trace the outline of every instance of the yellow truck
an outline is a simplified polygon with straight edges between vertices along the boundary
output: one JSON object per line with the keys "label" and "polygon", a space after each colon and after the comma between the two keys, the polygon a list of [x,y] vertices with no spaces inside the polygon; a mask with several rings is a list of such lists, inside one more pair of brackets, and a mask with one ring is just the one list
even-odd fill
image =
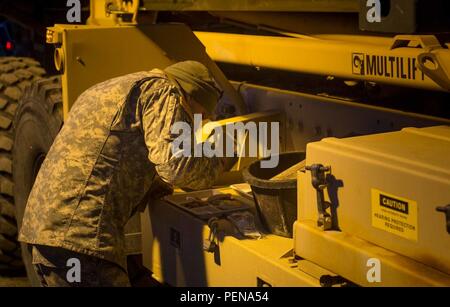
{"label": "yellow truck", "polygon": [[[219,105],[222,118],[215,125],[249,121],[278,123],[280,160],[295,155],[307,165],[297,171],[293,179],[276,181],[270,180],[276,173],[260,174],[257,158],[243,158],[209,190],[189,192],[178,189],[175,194],[149,205],[145,212],[134,217],[128,225],[127,240],[130,254],[142,255],[143,262],[158,282],[179,286],[450,286],[450,114],[448,110],[450,83],[449,21],[445,13],[449,6],[446,1],[268,0],[141,0],[93,0],[87,1],[67,1],[66,5],[50,11],[56,24],[48,24],[18,15],[16,9],[1,5],[0,17],[33,28],[35,35],[44,23],[46,44],[37,48],[48,74],[35,59],[20,57],[0,57],[0,268],[11,270],[26,267],[31,284],[37,284],[27,246],[17,246],[16,238],[28,195],[39,168],[78,95],[94,84],[127,73],[165,67],[176,61],[191,59],[203,62],[212,72],[225,93]],[[244,236],[225,209],[215,213],[192,210],[192,199],[209,208],[213,201],[235,200],[236,211],[252,212],[260,237]],[[53,1],[38,1],[34,5],[49,9]],[[25,11],[31,11],[25,1],[13,1]],[[275,170],[280,172],[295,164],[288,161]]]}

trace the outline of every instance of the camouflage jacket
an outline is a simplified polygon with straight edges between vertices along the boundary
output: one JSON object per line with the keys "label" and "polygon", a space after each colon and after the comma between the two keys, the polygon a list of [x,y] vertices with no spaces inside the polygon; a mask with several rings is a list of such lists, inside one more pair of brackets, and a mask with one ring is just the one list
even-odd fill
{"label": "camouflage jacket", "polygon": [[224,169],[223,159],[200,157],[176,157],[172,155],[171,143],[177,135],[170,134],[170,126],[178,120],[192,124],[192,115],[185,109],[181,91],[159,69],[149,72],[140,72],[112,79],[94,86],[82,93],[73,106],[68,119],[55,140],[40,170],[28,199],[19,238],[22,242],[63,248],[112,261],[126,268],[124,236],[124,226],[143,199],[153,180],[156,173],[165,181],[175,186],[196,189],[209,187]]}

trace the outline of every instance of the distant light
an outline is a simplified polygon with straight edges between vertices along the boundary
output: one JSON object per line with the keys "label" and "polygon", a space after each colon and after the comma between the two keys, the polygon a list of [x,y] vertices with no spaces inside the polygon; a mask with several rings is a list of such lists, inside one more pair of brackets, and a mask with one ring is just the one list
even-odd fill
{"label": "distant light", "polygon": [[7,41],[5,45],[5,49],[9,51],[13,49],[13,43],[11,41]]}

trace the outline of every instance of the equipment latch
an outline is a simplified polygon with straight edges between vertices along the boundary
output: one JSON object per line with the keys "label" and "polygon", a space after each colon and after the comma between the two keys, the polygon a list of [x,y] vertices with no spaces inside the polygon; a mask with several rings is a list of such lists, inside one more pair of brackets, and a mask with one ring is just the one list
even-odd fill
{"label": "equipment latch", "polygon": [[328,183],[325,174],[331,170],[330,166],[326,167],[321,164],[312,164],[314,165],[304,167],[307,171],[311,171],[312,185],[316,190],[317,194],[317,204],[319,217],[318,218],[317,225],[325,230],[332,230],[332,217],[326,210],[331,206],[330,202],[325,201],[324,194],[324,189],[328,187]]}
{"label": "equipment latch", "polygon": [[446,229],[449,234],[450,234],[450,203],[449,205],[438,207],[437,206],[436,211],[445,213],[446,221]]}
{"label": "equipment latch", "polygon": [[205,252],[214,253],[216,250],[218,245],[217,245],[216,241],[217,237],[218,226],[218,222],[219,218],[214,217],[210,219],[209,218],[208,224],[210,231],[208,238],[209,239],[204,240],[203,244],[203,248]]}

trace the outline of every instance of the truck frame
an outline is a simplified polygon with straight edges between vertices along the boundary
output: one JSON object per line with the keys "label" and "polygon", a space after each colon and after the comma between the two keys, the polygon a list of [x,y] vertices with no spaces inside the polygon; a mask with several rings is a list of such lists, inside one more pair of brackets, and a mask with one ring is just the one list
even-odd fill
{"label": "truck frame", "polygon": [[[365,1],[300,0],[294,1],[199,0],[191,1],[147,0],[142,1],[92,0],[83,4],[83,14],[90,12],[85,24],[56,23],[45,30],[45,66],[52,76],[47,77],[37,61],[24,58],[0,58],[0,129],[0,193],[0,262],[6,267],[21,268],[20,254],[14,239],[20,226],[28,195],[41,164],[77,97],[90,86],[113,77],[133,72],[165,67],[177,61],[192,59],[204,63],[212,72],[225,93],[219,108],[243,121],[255,118],[255,113],[265,112],[261,119],[280,122],[280,148],[282,152],[306,151],[307,157],[312,144],[328,137],[344,138],[394,132],[409,127],[449,126],[448,102],[450,89],[450,41],[447,35],[449,24],[444,12],[448,4],[444,1],[373,1],[380,5],[380,22],[371,22],[366,18],[374,7]],[[175,286],[335,286],[450,285],[450,275],[447,264],[430,265],[364,240],[356,233],[332,233],[297,220],[293,239],[268,233],[262,240],[240,239],[223,231],[214,251],[203,249],[213,230],[207,223],[166,199],[150,205],[144,213],[135,216],[128,225],[127,236],[130,255],[142,255],[144,264],[158,281]],[[236,166],[208,191],[190,192],[177,191],[177,197],[220,194],[240,195],[229,186],[242,182],[242,170],[251,160]],[[303,173],[298,176],[298,206],[316,206],[315,201],[301,196],[316,192],[309,182],[312,178]],[[389,277],[374,283],[365,278],[368,269],[366,261],[375,257],[389,273]],[[32,284],[37,284],[27,246],[22,245],[22,258]],[[322,259],[324,246],[332,243],[337,254],[333,262]],[[359,264],[351,266],[345,257]],[[448,235],[443,244],[450,244]]]}

